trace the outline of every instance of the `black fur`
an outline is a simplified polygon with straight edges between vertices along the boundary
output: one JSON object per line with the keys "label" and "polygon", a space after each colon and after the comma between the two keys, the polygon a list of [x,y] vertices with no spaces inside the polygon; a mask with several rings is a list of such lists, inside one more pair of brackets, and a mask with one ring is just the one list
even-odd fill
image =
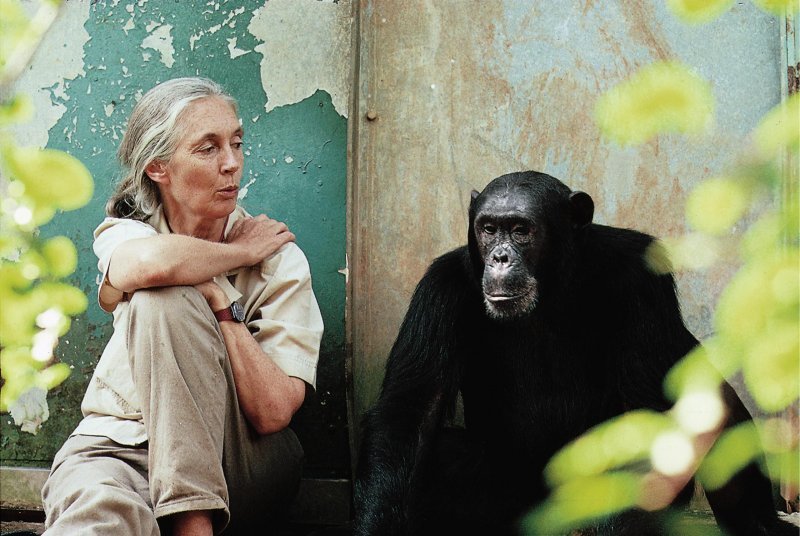
{"label": "black fur", "polygon": [[[589,195],[573,193],[559,181],[545,174],[526,172],[499,177],[472,199],[468,244],[437,258],[419,283],[389,357],[379,401],[365,416],[356,491],[355,533],[361,535],[489,534],[514,533],[520,517],[547,494],[541,473],[546,462],[560,448],[592,426],[629,410],[648,407],[662,412],[671,406],[661,387],[667,371],[698,342],[683,325],[672,276],[655,274],[647,267],[643,256],[654,238],[638,232],[589,223],[594,208]],[[516,247],[522,267],[537,283],[536,305],[528,312],[499,320],[488,315],[481,284],[487,257],[476,238],[476,223],[487,203],[501,197],[534,202],[530,214],[541,252],[534,263],[523,256],[533,247]],[[778,527],[769,482],[752,466],[709,499],[720,523],[732,534],[768,534],[764,526]],[[465,426],[463,430],[445,429],[442,422],[452,413],[459,390],[463,396]],[[731,424],[750,418],[738,398],[729,389]],[[629,515],[607,525],[610,534],[637,533],[624,519],[642,517]],[[785,534],[797,534],[787,525]],[[691,493],[687,486],[681,501]]]}

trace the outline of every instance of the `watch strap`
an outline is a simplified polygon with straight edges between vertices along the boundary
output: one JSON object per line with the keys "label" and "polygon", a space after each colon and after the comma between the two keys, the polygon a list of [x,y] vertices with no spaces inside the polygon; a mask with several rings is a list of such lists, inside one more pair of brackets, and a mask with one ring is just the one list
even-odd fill
{"label": "watch strap", "polygon": [[242,306],[237,301],[233,301],[229,307],[213,312],[218,321],[231,321],[239,323],[245,321],[245,312]]}
{"label": "watch strap", "polygon": [[213,313],[215,317],[219,322],[226,321],[233,321],[237,320],[234,317],[230,306],[229,306]]}

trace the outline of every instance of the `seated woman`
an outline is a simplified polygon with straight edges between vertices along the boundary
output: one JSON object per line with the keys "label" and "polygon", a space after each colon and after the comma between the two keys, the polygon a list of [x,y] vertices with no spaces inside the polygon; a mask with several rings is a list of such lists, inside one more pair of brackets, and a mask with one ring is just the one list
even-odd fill
{"label": "seated woman", "polygon": [[307,386],[315,387],[318,355],[323,326],[306,259],[285,225],[261,215],[252,218],[236,204],[243,163],[242,132],[235,101],[211,80],[182,77],[162,83],[145,94],[132,112],[118,155],[126,173],[107,205],[108,216],[93,233],[100,273],[99,304],[114,316],[114,331],[97,366],[82,403],[84,418],[56,455],[43,495],[48,535],[104,534],[113,535],[193,534],[269,532],[270,518],[283,511],[298,487],[304,452],[288,424],[303,402]]}

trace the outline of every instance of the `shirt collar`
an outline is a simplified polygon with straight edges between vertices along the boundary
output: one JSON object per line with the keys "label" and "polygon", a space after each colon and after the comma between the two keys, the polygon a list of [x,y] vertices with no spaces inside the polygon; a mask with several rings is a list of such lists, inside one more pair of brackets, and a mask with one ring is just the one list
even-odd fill
{"label": "shirt collar", "polygon": [[[145,222],[157,230],[160,234],[171,234],[173,233],[168,224],[163,209],[163,205],[158,205],[155,211]],[[244,209],[237,205],[233,212],[228,217],[223,235],[226,239],[230,230],[235,222],[245,217],[249,217],[249,215]]]}

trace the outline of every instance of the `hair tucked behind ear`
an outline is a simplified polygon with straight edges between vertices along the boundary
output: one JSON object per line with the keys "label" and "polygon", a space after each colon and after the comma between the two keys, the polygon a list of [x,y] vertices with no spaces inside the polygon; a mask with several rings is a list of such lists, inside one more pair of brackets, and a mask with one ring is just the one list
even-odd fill
{"label": "hair tucked behind ear", "polygon": [[160,202],[158,186],[146,175],[145,168],[155,160],[168,161],[172,156],[182,133],[178,119],[182,113],[191,102],[206,97],[218,97],[229,103],[236,112],[236,101],[217,83],[205,78],[194,77],[172,79],[156,86],[146,93],[135,106],[128,121],[127,128],[117,153],[118,158],[124,170],[122,178],[106,205],[108,216],[143,220],[151,216]]}

